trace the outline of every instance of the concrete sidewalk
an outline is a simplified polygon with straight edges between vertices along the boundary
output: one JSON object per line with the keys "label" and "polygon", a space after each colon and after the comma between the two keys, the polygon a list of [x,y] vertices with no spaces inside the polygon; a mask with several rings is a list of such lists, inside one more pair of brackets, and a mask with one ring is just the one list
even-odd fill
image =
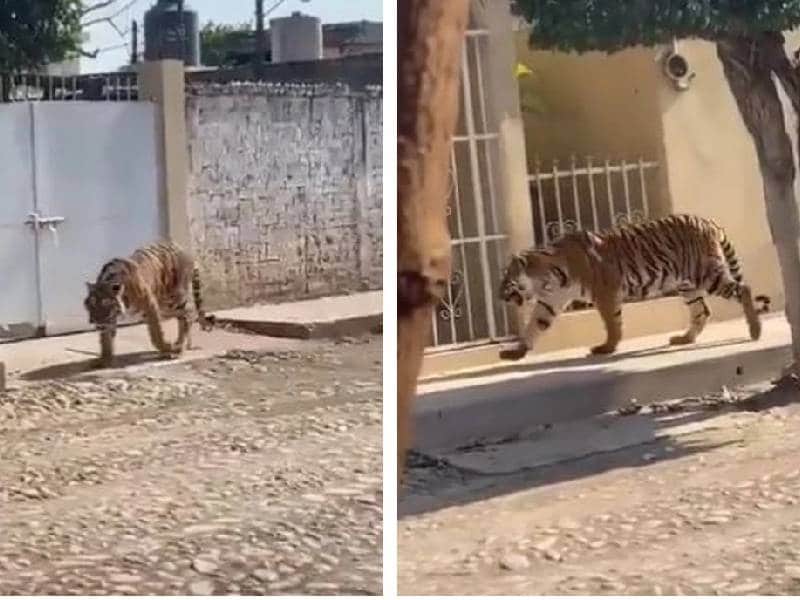
{"label": "concrete sidewalk", "polygon": [[622,407],[635,398],[640,404],[718,391],[724,386],[748,385],[774,377],[790,359],[790,331],[784,316],[770,315],[763,320],[764,327],[761,339],[753,343],[746,335],[747,329],[742,319],[708,325],[697,345],[677,348],[666,345],[669,334],[632,339],[623,342],[618,353],[609,357],[588,357],[586,348],[534,355],[519,362],[497,362],[482,369],[448,375],[441,378],[428,377],[421,382],[415,410],[416,446],[423,451],[446,450],[479,438],[509,436],[530,427],[585,418]]}
{"label": "concrete sidewalk", "polygon": [[305,301],[268,305],[261,305],[214,312],[217,322],[255,333],[276,337],[305,339],[360,335],[367,332],[378,333],[382,323],[382,291],[373,291],[342,296],[326,297]]}
{"label": "concrete sidewalk", "polygon": [[[179,360],[189,360],[222,354],[230,350],[277,351],[301,347],[306,339],[358,335],[376,330],[381,325],[382,311],[382,291],[363,293],[272,305],[264,305],[221,311],[214,314],[219,324],[229,324],[254,335],[233,332],[218,328],[210,332],[202,332],[195,326],[192,336],[196,349],[185,353]],[[94,332],[24,340],[0,344],[0,363],[5,363],[9,380],[32,380],[65,377],[93,371],[92,363],[98,356],[99,348],[98,335]],[[149,364],[158,358],[150,343],[146,327],[142,325],[119,328],[115,346],[117,359],[113,370]],[[178,334],[175,319],[165,322],[168,339],[173,339]]]}
{"label": "concrete sidewalk", "polygon": [[[5,363],[9,383],[66,377],[93,372],[109,373],[122,368],[130,369],[139,366],[152,365],[154,361],[160,360],[150,343],[146,327],[142,325],[119,328],[115,346],[116,362],[112,370],[94,371],[93,362],[99,357],[99,346],[98,335],[94,332],[52,337],[40,338],[0,344],[0,363]],[[235,333],[217,329],[210,332],[193,331],[193,343],[196,349],[187,352],[178,360],[184,361],[224,354],[230,350],[263,351],[272,350],[277,351],[297,349],[308,343],[301,341]],[[177,333],[176,321],[172,320],[164,324],[168,339],[174,339]]]}

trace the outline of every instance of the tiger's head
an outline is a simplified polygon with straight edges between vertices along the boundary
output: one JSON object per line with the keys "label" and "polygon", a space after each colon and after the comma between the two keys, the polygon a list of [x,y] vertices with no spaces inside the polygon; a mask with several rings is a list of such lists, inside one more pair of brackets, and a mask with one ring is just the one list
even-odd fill
{"label": "tiger's head", "polygon": [[567,284],[565,271],[554,264],[553,256],[543,251],[532,251],[512,256],[506,267],[500,287],[500,297],[504,302],[515,303],[520,306],[537,298],[547,297],[555,290]]}
{"label": "tiger's head", "polygon": [[118,318],[125,312],[125,306],[122,299],[124,291],[122,283],[116,282],[101,282],[95,283],[87,282],[87,295],[84,301],[84,305],[88,313],[90,323],[95,325],[97,329],[102,329],[117,322]]}

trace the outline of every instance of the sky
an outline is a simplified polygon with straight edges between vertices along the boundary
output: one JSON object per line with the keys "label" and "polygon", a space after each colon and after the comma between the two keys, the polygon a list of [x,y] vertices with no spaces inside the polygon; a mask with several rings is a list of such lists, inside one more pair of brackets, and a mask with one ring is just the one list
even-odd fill
{"label": "sky", "polygon": [[[123,38],[106,22],[94,25],[86,29],[90,37],[84,48],[88,50],[102,49],[97,59],[82,59],[82,71],[86,73],[113,71],[129,61],[130,51],[130,23],[134,18],[142,25],[144,12],[157,0],[135,0],[132,7],[114,19],[116,25],[127,35]],[[299,0],[265,0],[265,11],[278,4],[277,8],[267,15],[267,23],[270,18],[287,16],[296,11],[320,17],[323,23],[329,23],[365,20],[382,21],[382,0],[310,0],[306,2]],[[255,0],[186,0],[185,7],[198,11],[201,25],[210,20],[219,23],[237,24],[254,21]],[[103,16],[112,14],[127,4],[128,0],[117,0],[117,7],[106,10]],[[140,35],[140,45],[144,37]],[[113,48],[124,44],[125,47]]]}

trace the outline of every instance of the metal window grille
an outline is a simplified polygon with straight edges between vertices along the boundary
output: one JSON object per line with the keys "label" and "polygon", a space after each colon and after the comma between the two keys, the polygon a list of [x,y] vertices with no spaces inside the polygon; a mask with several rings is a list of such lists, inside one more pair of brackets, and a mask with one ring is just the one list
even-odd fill
{"label": "metal window grille", "polygon": [[[583,229],[594,231],[600,231],[615,226],[643,221],[650,217],[649,192],[658,184],[655,178],[658,163],[641,159],[631,162],[624,160],[613,162],[608,159],[597,163],[588,155],[580,166],[573,155],[566,170],[559,167],[559,161],[552,161],[550,168],[545,169],[540,161],[536,161],[533,173],[528,176],[529,181],[535,245],[542,248],[563,234]],[[567,310],[579,310],[589,308],[591,303],[576,300]]]}
{"label": "metal window grille", "polygon": [[623,160],[613,163],[609,159],[596,164],[590,155],[581,166],[573,156],[567,169],[561,169],[558,161],[553,160],[550,169],[544,169],[540,161],[536,161],[534,171],[529,177],[534,227],[535,246],[543,246],[565,233],[582,229],[598,231],[614,226],[646,219],[650,214],[648,190],[656,184],[654,177],[658,163],[641,159],[631,162]]}
{"label": "metal window grille", "polygon": [[9,103],[20,102],[61,101],[138,101],[138,76],[134,73],[118,73],[66,76],[21,73],[0,75],[0,102]]}
{"label": "metal window grille", "polygon": [[453,257],[452,275],[446,299],[436,307],[432,320],[432,347],[440,350],[494,341],[508,337],[510,330],[506,307],[496,299],[496,289],[505,261],[507,235],[498,213],[494,168],[498,161],[498,133],[488,105],[485,72],[485,60],[489,50],[489,31],[481,29],[467,30],[461,65],[461,110],[451,150],[451,183],[447,216],[450,228]]}

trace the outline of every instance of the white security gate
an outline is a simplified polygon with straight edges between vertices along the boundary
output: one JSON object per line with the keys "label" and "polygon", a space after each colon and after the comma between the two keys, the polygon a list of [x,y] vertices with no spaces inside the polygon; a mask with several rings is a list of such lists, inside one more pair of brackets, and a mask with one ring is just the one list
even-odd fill
{"label": "white security gate", "polygon": [[466,35],[461,68],[461,108],[451,153],[451,185],[448,208],[448,220],[451,237],[453,264],[447,298],[434,311],[432,326],[432,341],[435,349],[445,349],[475,343],[484,343],[505,338],[510,334],[508,315],[504,304],[497,299],[497,289],[505,261],[507,236],[498,211],[494,170],[498,164],[498,135],[495,121],[488,108],[485,71],[485,62],[489,47],[489,32],[485,30],[469,30]]}
{"label": "white security gate", "polygon": [[0,105],[0,139],[5,140],[0,146],[0,171],[2,175],[2,198],[0,202],[0,280],[2,288],[0,300],[0,336],[12,335],[5,326],[20,324],[35,328],[39,322],[39,304],[36,239],[31,229],[23,223],[34,209],[33,172],[33,155],[31,130],[30,107],[26,105]]}
{"label": "white security gate", "polygon": [[0,134],[6,142],[0,152],[4,197],[0,205],[0,277],[4,290],[0,305],[0,337],[13,335],[14,325],[48,334],[89,329],[83,302],[86,291],[85,281],[94,280],[101,265],[111,257],[128,255],[138,245],[164,237],[166,218],[159,201],[156,149],[155,106],[146,102],[92,102],[77,101],[0,104]]}
{"label": "white security gate", "polygon": [[557,160],[551,161],[550,167],[545,169],[538,159],[535,163],[534,172],[528,176],[530,190],[535,246],[542,247],[565,233],[580,230],[600,231],[615,226],[642,221],[650,217],[650,205],[649,198],[658,188],[657,169],[658,163],[640,158],[635,161],[612,161],[608,159],[598,163],[590,156],[585,157],[581,165],[574,156],[570,160],[568,168],[562,168]]}

